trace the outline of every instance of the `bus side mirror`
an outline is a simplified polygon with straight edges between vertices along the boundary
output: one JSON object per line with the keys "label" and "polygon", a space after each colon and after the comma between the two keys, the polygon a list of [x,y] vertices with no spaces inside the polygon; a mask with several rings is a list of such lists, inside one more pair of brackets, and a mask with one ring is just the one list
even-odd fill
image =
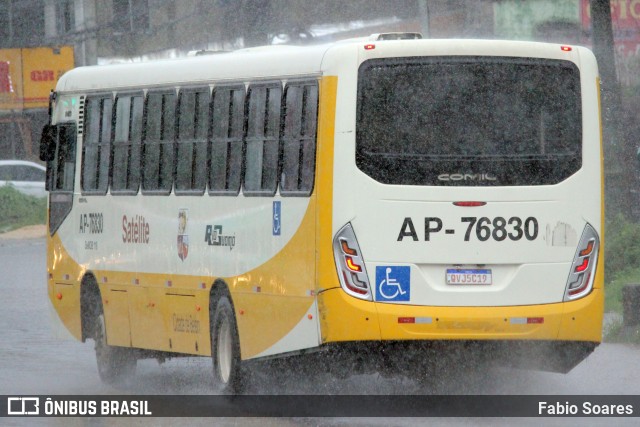
{"label": "bus side mirror", "polygon": [[40,154],[39,156],[40,160],[48,162],[53,160],[55,156],[56,141],[57,133],[57,127],[53,125],[48,124],[43,127],[40,144]]}

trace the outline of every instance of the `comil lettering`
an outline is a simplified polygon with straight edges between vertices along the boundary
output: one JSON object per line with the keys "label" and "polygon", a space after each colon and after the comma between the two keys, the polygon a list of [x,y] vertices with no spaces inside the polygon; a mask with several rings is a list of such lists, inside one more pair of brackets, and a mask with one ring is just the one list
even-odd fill
{"label": "comil lettering", "polygon": [[497,179],[495,176],[489,173],[480,173],[476,174],[470,173],[472,174],[442,174],[438,176],[438,179],[442,181],[468,181],[466,180],[475,181],[496,181]]}

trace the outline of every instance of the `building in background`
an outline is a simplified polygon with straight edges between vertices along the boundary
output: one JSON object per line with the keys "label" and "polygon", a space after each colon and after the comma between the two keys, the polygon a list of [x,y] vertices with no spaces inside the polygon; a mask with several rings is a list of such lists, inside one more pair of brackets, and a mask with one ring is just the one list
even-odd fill
{"label": "building in background", "polygon": [[[640,0],[611,0],[612,24],[613,28],[616,53],[616,65],[619,82],[624,86],[640,86]],[[580,17],[583,30],[590,36],[592,30],[589,4],[589,0],[580,0]]]}
{"label": "building in background", "polygon": [[[119,61],[181,56],[192,50],[206,49],[227,50],[271,43],[283,34],[288,42],[321,42],[385,31],[421,30],[433,38],[491,38],[520,39],[589,44],[591,29],[588,0],[411,0],[391,2],[383,0],[352,0],[341,2],[331,0],[0,0],[0,48],[13,48],[68,45],[74,47],[74,63],[80,66]],[[640,44],[640,0],[611,0],[614,29],[620,56],[637,57]]]}
{"label": "building in background", "polygon": [[432,37],[470,37],[491,38],[494,33],[494,0],[480,0],[472,2],[445,0],[409,0],[401,2],[389,2],[385,0],[353,0],[342,2],[330,0],[233,0],[24,0],[36,6],[42,2],[45,10],[45,39],[52,44],[66,44],[75,46],[77,65],[87,65],[183,56],[194,50],[229,50],[272,43],[280,35],[286,36],[289,43],[317,43],[387,31],[421,31],[426,24]]}
{"label": "building in background", "polygon": [[[319,43],[389,31],[422,31],[430,38],[494,38],[535,40],[589,45],[591,34],[589,0],[411,0],[390,2],[385,0],[352,0],[341,2],[333,0],[0,0],[0,49],[27,49],[46,47],[41,53],[54,52],[47,60],[55,57],[55,51],[66,52],[67,46],[73,50],[71,66],[77,66],[180,57],[194,50],[229,50],[278,42],[293,43]],[[628,87],[640,84],[640,0],[611,0],[620,82]],[[42,108],[27,103],[18,108],[10,108],[0,103],[0,158],[34,156],[28,145],[33,143],[34,134],[20,143],[15,134],[25,134],[26,127],[40,129],[43,119],[29,118],[27,126],[23,115],[42,113]],[[30,67],[27,80],[22,72],[21,87],[12,73],[13,90],[36,91],[42,96],[43,80],[31,80],[31,71],[53,70],[56,80],[60,70],[69,69],[69,56],[65,53],[62,67],[60,57],[51,65]],[[4,82],[3,97],[7,98],[7,72],[0,63],[0,83]],[[56,82],[45,80],[50,86]]]}
{"label": "building in background", "polygon": [[42,0],[0,0],[0,159],[22,159],[37,160],[39,138],[42,127],[48,120],[48,100],[50,91],[54,88],[60,76],[75,65],[74,47],[58,43],[52,43],[48,36],[47,30],[48,24],[46,2]]}
{"label": "building in background", "polygon": [[[591,46],[592,30],[589,0],[498,0],[494,2],[495,22],[495,38],[533,40],[578,44]],[[640,0],[611,0],[612,22],[616,55],[616,63],[619,81],[624,86],[640,86],[640,19]]]}
{"label": "building in background", "polygon": [[61,75],[74,67],[74,49],[70,46],[60,46],[58,47],[32,47],[5,49],[0,49],[0,159],[23,159],[36,160],[38,156],[38,146],[40,131],[48,119],[48,104],[49,96]]}

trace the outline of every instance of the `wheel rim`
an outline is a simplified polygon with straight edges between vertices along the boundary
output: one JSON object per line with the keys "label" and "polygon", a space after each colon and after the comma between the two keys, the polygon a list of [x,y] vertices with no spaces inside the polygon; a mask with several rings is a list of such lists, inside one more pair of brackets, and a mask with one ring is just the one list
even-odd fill
{"label": "wheel rim", "polygon": [[228,321],[225,318],[221,323],[218,333],[218,341],[217,352],[218,366],[221,379],[224,383],[228,383],[230,378],[232,358],[232,350],[231,329]]}

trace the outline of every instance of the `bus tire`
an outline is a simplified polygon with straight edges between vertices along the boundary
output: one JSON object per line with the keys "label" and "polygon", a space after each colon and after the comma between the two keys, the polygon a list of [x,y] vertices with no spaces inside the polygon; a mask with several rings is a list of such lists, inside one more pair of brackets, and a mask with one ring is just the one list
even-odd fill
{"label": "bus tire", "polygon": [[112,385],[117,384],[121,384],[132,378],[135,373],[137,361],[131,349],[123,347],[112,346],[107,343],[106,334],[106,325],[102,305],[100,304],[94,324],[94,335],[95,349],[98,372],[101,379],[104,383]]}
{"label": "bus tire", "polygon": [[240,349],[237,326],[233,309],[228,295],[221,295],[212,305],[213,309],[211,327],[211,348],[214,382],[214,386],[221,394],[238,394],[244,390],[246,380],[241,360]]}

